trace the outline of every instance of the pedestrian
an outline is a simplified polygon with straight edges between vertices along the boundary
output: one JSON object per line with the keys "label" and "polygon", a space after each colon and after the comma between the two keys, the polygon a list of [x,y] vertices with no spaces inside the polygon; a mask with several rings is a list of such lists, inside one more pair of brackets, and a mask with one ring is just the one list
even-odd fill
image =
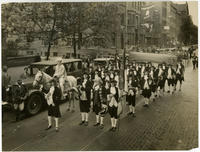
{"label": "pedestrian", "polygon": [[61,116],[59,105],[61,98],[61,90],[58,86],[57,81],[55,79],[51,79],[49,83],[50,83],[51,86],[49,92],[45,95],[46,101],[47,99],[48,109],[48,127],[45,129],[48,130],[52,128],[52,117],[54,117],[55,121],[55,129],[57,133],[59,130],[59,119]]}
{"label": "pedestrian", "polygon": [[85,124],[83,125],[88,126],[88,121],[90,108],[90,104],[91,88],[91,84],[88,79],[88,75],[85,73],[84,73],[82,82],[79,88],[79,93],[80,97],[79,95],[80,103],[79,101],[81,116],[81,123],[80,121],[79,125],[82,125]]}
{"label": "pedestrian", "polygon": [[24,103],[28,96],[28,91],[26,87],[23,83],[22,80],[18,80],[16,86],[15,90],[13,90],[14,104],[13,104],[16,116],[16,121],[22,120],[21,119],[21,118],[24,108]]}
{"label": "pedestrian", "polygon": [[198,60],[197,56],[194,56],[192,59],[193,66],[193,70],[197,69],[195,68],[198,67]]}
{"label": "pedestrian", "polygon": [[115,85],[115,81],[111,81],[110,94],[110,100],[109,104],[108,109],[111,119],[111,128],[108,130],[112,131],[116,131],[117,122],[118,118],[118,109],[119,95],[119,91],[117,87]]}
{"label": "pedestrian", "polygon": [[7,66],[3,66],[2,73],[2,99],[3,101],[7,101],[9,97],[7,93],[8,90],[9,92],[9,87],[11,80],[11,78],[8,73],[8,67]]}

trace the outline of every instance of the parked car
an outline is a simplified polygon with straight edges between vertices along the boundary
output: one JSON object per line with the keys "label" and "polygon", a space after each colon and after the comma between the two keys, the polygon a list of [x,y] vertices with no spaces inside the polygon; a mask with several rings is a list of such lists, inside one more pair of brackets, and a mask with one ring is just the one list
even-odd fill
{"label": "parked car", "polygon": [[114,62],[114,58],[98,58],[94,59],[94,66],[101,65],[106,65],[110,62]]}
{"label": "parked car", "polygon": [[[38,62],[30,64],[27,68],[28,68],[27,72],[27,76],[24,78],[22,80],[24,84],[28,89],[28,97],[25,101],[25,108],[24,110],[30,115],[34,115],[38,113],[42,110],[43,107],[45,107],[46,103],[44,96],[44,95],[40,90],[39,92],[39,88],[33,88],[32,84],[34,79],[35,75],[39,69],[42,69],[43,71],[51,76],[53,76],[55,69],[54,71],[54,67],[57,65],[56,61],[40,61],[42,62]],[[63,59],[63,65],[64,65],[68,75],[72,75],[76,77],[80,76],[82,73],[82,60],[80,59]],[[15,90],[15,86],[17,85],[12,85],[10,88],[10,90]],[[13,98],[10,98],[9,101],[10,104],[12,104],[12,102]]]}

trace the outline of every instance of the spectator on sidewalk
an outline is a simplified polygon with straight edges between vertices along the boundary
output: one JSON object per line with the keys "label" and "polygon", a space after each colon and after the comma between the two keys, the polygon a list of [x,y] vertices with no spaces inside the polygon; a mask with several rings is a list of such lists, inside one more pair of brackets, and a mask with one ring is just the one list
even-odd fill
{"label": "spectator on sidewalk", "polygon": [[8,73],[8,67],[7,66],[3,66],[2,73],[2,99],[3,101],[7,101],[8,99],[7,91],[8,91],[11,79],[11,78]]}
{"label": "spectator on sidewalk", "polygon": [[14,104],[13,104],[16,116],[16,121],[22,120],[21,119],[21,118],[24,108],[24,102],[27,98],[28,94],[28,91],[26,87],[23,83],[22,80],[18,80],[16,86],[15,90],[13,91],[14,95],[13,94],[14,100]]}

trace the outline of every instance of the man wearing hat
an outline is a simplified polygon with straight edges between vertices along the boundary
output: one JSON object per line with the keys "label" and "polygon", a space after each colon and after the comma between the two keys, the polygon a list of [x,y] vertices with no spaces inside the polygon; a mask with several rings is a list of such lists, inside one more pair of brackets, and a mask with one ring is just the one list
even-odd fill
{"label": "man wearing hat", "polygon": [[57,64],[55,68],[55,72],[53,77],[57,77],[59,79],[59,83],[61,90],[62,94],[62,98],[63,98],[64,90],[65,77],[67,76],[67,73],[63,64],[62,63],[62,59],[58,59],[57,62]]}
{"label": "man wearing hat", "polygon": [[27,88],[26,88],[24,84],[23,86],[22,80],[18,80],[16,86],[16,90],[14,92],[14,108],[16,115],[16,121],[20,120],[21,119],[21,115],[24,109],[24,102],[27,98],[28,92]]}

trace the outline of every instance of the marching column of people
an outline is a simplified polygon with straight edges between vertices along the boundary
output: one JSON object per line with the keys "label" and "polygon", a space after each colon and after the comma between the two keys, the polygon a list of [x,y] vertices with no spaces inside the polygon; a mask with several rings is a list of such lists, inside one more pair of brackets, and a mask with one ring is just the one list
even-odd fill
{"label": "marching column of people", "polygon": [[80,102],[81,120],[80,125],[88,125],[88,114],[91,108],[96,116],[96,121],[94,124],[95,128],[99,126],[102,130],[104,127],[104,116],[109,113],[111,121],[111,126],[110,131],[116,131],[120,110],[121,108],[119,103],[122,95],[119,94],[123,92],[122,94],[126,96],[126,101],[129,108],[128,116],[136,117],[136,108],[135,110],[137,96],[142,95],[144,103],[143,107],[149,107],[150,101],[155,101],[158,97],[164,96],[164,92],[172,94],[176,91],[177,83],[179,83],[179,91],[181,91],[182,82],[184,81],[184,66],[181,61],[177,63],[175,67],[170,64],[162,63],[163,64],[154,65],[150,62],[146,63],[138,63],[134,61],[132,62],[126,62],[126,67],[124,75],[125,76],[124,89],[120,92],[120,71],[119,67],[115,67],[115,63],[110,63],[106,66],[102,66],[98,65],[96,69],[93,69],[93,67],[89,67],[88,74],[86,71],[83,75],[83,78],[79,82],[79,96]]}

